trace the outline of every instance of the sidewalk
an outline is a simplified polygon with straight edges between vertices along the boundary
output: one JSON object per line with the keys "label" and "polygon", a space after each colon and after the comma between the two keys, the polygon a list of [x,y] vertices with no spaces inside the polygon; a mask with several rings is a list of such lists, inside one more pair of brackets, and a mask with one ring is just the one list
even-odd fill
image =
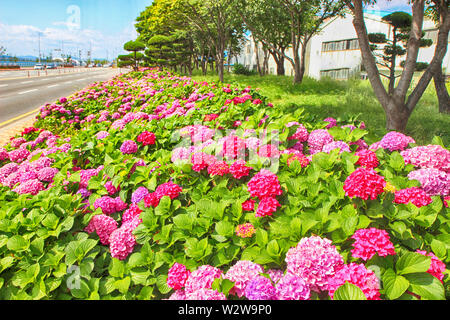
{"label": "sidewalk", "polygon": [[20,120],[12,123],[0,128],[0,147],[2,147],[9,142],[11,137],[13,137],[17,134],[20,134],[25,128],[33,126],[34,121],[35,123],[35,118],[38,113],[37,111],[36,113],[32,114],[27,117]]}

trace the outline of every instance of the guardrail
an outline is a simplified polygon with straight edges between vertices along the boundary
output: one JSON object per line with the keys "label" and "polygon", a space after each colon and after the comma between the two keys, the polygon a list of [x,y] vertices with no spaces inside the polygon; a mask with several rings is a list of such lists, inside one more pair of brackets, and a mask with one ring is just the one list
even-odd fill
{"label": "guardrail", "polygon": [[96,71],[94,70],[104,69],[102,68],[91,68],[79,67],[75,67],[73,68],[63,68],[51,69],[35,70],[31,68],[13,69],[4,69],[0,71],[0,74],[2,71],[15,72],[20,73],[20,72],[24,73],[24,76],[29,77],[27,78],[45,76],[52,75],[72,73],[89,72]]}

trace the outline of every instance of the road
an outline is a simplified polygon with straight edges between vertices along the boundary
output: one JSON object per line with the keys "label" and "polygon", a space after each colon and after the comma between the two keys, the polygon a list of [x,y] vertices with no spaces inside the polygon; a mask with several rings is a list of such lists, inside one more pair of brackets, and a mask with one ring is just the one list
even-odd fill
{"label": "road", "polygon": [[51,73],[49,72],[58,70],[49,70],[48,76],[32,77],[24,77],[20,74],[13,74],[14,77],[5,78],[0,77],[0,128],[13,122],[20,119],[24,115],[30,114],[46,103],[51,103],[62,97],[68,96],[86,87],[90,84],[97,81],[105,81],[117,75],[125,69],[99,68],[85,72],[77,72],[63,74]]}

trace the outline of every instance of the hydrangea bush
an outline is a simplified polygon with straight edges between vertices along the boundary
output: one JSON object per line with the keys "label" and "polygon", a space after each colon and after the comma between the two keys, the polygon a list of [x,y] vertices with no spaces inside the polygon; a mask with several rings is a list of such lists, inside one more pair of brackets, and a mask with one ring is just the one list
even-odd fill
{"label": "hydrangea bush", "polygon": [[91,85],[78,93],[42,107],[34,127],[26,129],[0,149],[0,299],[205,299],[296,300],[319,299],[448,299],[449,227],[450,153],[438,137],[429,146],[417,146],[413,138],[397,132],[373,138],[363,123],[330,118],[318,121],[300,109],[293,114],[285,114],[253,88],[202,82],[153,69],[145,69]]}

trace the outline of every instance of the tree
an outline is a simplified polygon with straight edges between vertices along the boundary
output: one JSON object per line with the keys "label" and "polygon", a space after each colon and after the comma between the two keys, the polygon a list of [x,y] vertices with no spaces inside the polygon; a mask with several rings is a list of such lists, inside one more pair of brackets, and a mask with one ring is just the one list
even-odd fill
{"label": "tree", "polygon": [[183,0],[178,4],[183,7],[182,13],[184,17],[190,24],[196,28],[209,40],[210,50],[215,52],[216,64],[219,77],[219,81],[224,82],[224,70],[225,52],[230,42],[233,37],[242,37],[243,33],[243,28],[242,21],[237,14],[232,5],[233,0]]}
{"label": "tree", "polygon": [[6,52],[6,48],[2,46],[0,46],[0,56],[5,54]]}
{"label": "tree", "polygon": [[[389,70],[389,75],[385,75],[380,71],[380,75],[389,79],[388,91],[389,95],[393,93],[396,78],[397,58],[398,58],[406,54],[407,42],[411,28],[412,16],[405,12],[395,12],[383,17],[382,20],[388,23],[392,28],[392,40],[389,40],[386,34],[382,33],[374,33],[368,34],[368,38],[371,45],[371,50],[378,59],[376,61],[378,65],[385,67]],[[432,40],[428,39],[423,39],[423,36],[420,40],[420,47],[427,47],[432,45]],[[427,63],[426,66],[422,63],[416,62],[416,71],[425,69],[428,65]],[[402,61],[402,68],[405,66],[404,62]],[[422,36],[426,35],[423,31]],[[382,51],[382,53],[378,53],[378,51]]]}
{"label": "tree", "polygon": [[[437,94],[439,105],[439,113],[450,113],[450,97],[446,85],[446,81],[445,76],[442,69],[442,63],[439,68],[437,68],[436,72],[433,77],[435,88]],[[445,10],[449,11],[448,10],[448,1],[442,0],[431,4],[425,11],[425,15],[433,20],[438,28],[443,23],[442,18],[446,16]]]}
{"label": "tree", "polygon": [[236,0],[235,6],[245,24],[245,26],[250,32],[256,43],[261,42],[263,47],[267,49],[273,58],[277,66],[277,75],[285,75],[285,52],[291,42],[291,27],[289,23],[289,16],[285,7],[281,5],[280,1],[272,0]]}
{"label": "tree", "polygon": [[418,53],[420,46],[420,41],[423,33],[422,29],[425,9],[425,0],[415,0],[412,4],[412,18],[411,29],[407,40],[408,44],[406,51],[406,58],[404,67],[397,85],[390,94],[386,89],[381,80],[380,73],[377,67],[375,58],[371,51],[369,39],[364,19],[363,8],[363,0],[345,0],[346,4],[353,14],[353,24],[358,37],[363,63],[370,82],[377,98],[384,110],[386,115],[386,130],[404,131],[409,118],[432,78],[438,73],[447,50],[448,37],[450,25],[450,17],[448,9],[448,1],[435,0],[431,1],[435,5],[440,8],[439,14],[440,20],[437,43],[434,55],[429,65],[420,78],[417,84],[409,95],[408,94],[416,67]]}
{"label": "tree", "polygon": [[144,58],[144,56],[140,51],[144,50],[146,46],[142,42],[138,41],[129,41],[124,44],[124,48],[125,50],[130,52],[130,54],[128,55],[121,55],[118,57],[120,61],[119,62],[119,66],[133,66],[134,71],[137,71],[139,66],[140,61]]}

